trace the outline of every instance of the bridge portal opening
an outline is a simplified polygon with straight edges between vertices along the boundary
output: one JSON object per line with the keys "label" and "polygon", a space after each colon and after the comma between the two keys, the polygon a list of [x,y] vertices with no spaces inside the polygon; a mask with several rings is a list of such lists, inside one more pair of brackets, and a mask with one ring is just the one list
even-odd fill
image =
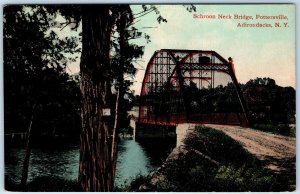
{"label": "bridge portal opening", "polygon": [[247,107],[235,75],[232,59],[227,60],[214,51],[162,49],[154,53],[148,64],[145,74],[142,86],[140,99],[139,116],[137,126],[148,125],[163,125],[170,126],[182,123],[207,123],[218,124],[245,125],[249,124]]}

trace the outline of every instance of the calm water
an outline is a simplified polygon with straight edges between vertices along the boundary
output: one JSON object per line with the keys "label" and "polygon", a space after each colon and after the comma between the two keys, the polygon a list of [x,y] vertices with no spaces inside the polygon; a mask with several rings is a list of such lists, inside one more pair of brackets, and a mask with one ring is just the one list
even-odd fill
{"label": "calm water", "polygon": [[[125,138],[120,141],[118,152],[117,166],[116,179],[116,185],[119,186],[126,185],[139,174],[143,175],[147,175],[157,168],[175,146],[175,142],[156,141],[139,143],[131,138]],[[36,177],[43,176],[54,177],[58,177],[69,180],[77,180],[79,166],[79,146],[77,145],[60,148],[33,149],[31,154],[28,181],[32,181]],[[22,168],[22,164],[25,154],[25,149],[10,148],[6,150],[5,157],[5,175],[15,182],[20,183]]]}

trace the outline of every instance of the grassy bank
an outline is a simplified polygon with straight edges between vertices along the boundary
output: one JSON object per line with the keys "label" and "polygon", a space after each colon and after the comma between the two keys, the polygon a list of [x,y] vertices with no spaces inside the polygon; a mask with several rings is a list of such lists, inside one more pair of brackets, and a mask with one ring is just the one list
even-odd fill
{"label": "grassy bank", "polygon": [[[26,187],[23,191],[42,192],[68,192],[79,191],[78,187],[77,182],[76,180],[66,180],[59,177],[53,177],[39,176],[41,177],[36,177],[33,181],[29,182]],[[5,177],[5,190],[10,191],[22,191],[21,186],[17,184],[11,180],[7,177]]]}
{"label": "grassy bank", "polygon": [[287,124],[280,124],[276,125],[266,124],[254,124],[252,127],[253,129],[258,130],[275,134],[277,134],[285,136],[296,137],[296,127],[292,127]]}
{"label": "grassy bank", "polygon": [[186,147],[185,152],[180,152],[178,158],[166,162],[159,171],[160,176],[147,181],[141,188],[134,184],[131,190],[148,191],[190,191],[192,192],[209,191],[284,191],[288,190],[286,182],[280,182],[275,175],[263,168],[261,162],[243,148],[240,144],[223,133],[214,129],[202,126],[198,126],[195,130],[185,141]]}

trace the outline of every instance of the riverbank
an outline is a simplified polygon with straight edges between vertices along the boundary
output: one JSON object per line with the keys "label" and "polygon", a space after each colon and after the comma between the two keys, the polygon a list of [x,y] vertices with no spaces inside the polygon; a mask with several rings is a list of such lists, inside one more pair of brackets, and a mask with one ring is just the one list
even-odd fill
{"label": "riverbank", "polygon": [[[279,136],[256,131],[235,126],[195,126],[195,124],[179,124],[176,130],[177,138],[173,143],[178,143],[169,156],[170,144],[163,140],[161,145],[158,141],[144,142],[137,143],[131,138],[122,140],[119,146],[117,171],[118,185],[116,185],[116,191],[193,191],[197,192],[202,191],[293,191],[295,188],[295,163],[291,166],[290,170],[283,174],[273,168],[267,168],[270,166],[256,154],[263,153],[267,154],[274,153],[284,159],[295,159],[294,154],[295,147],[293,138]],[[78,146],[64,149],[45,149],[33,150],[29,178],[28,191],[77,191],[78,162],[79,158]],[[17,191],[20,189],[16,183],[20,178],[21,162],[24,157],[24,150],[20,153],[17,148],[10,150],[11,157],[6,157],[6,163],[10,158],[11,162],[6,167],[5,174],[10,176],[5,176],[5,189],[11,191]],[[261,143],[269,150],[274,148],[283,148],[282,150],[270,152],[251,152],[254,145],[262,150]],[[278,169],[284,171],[293,163],[286,162]],[[248,143],[258,138],[265,138],[265,140],[256,141],[249,147]],[[284,149],[281,145],[283,141],[286,141],[283,145],[287,145]],[[165,161],[161,166],[161,160]],[[266,160],[269,162],[274,160]],[[280,146],[277,145],[281,142]]]}
{"label": "riverbank", "polygon": [[[79,164],[79,143],[74,144],[57,145],[39,148],[34,146],[31,154],[28,175],[28,184],[26,190],[29,191],[78,191],[77,183]],[[126,187],[127,187],[137,175],[146,176],[158,168],[167,157],[175,146],[176,139],[172,142],[168,142],[164,140],[160,140],[140,142],[135,141],[132,137],[123,137],[118,146],[118,152],[117,167],[115,183],[116,189]],[[25,148],[16,147],[10,148],[6,147],[5,152],[5,189],[8,191],[21,191],[20,184],[24,157],[25,157]]]}
{"label": "riverbank", "polygon": [[5,190],[11,192],[18,192],[22,191],[33,192],[69,192],[80,191],[78,187],[77,180],[67,180],[60,177],[56,177],[42,176],[37,177],[32,181],[27,184],[26,186],[27,187],[22,189],[20,185],[15,183],[14,181],[9,178],[9,177],[5,176]]}
{"label": "riverbank", "polygon": [[258,191],[290,191],[294,189],[290,187],[288,178],[279,176],[271,170],[264,168],[264,164],[256,157],[245,149],[242,145],[221,131],[209,127],[201,126],[197,126],[193,131],[191,127],[188,129],[186,137],[181,145],[174,149],[162,166],[153,174],[143,180],[139,179],[139,184],[134,183],[130,191],[177,191],[181,192],[186,191],[196,192],[205,191]]}

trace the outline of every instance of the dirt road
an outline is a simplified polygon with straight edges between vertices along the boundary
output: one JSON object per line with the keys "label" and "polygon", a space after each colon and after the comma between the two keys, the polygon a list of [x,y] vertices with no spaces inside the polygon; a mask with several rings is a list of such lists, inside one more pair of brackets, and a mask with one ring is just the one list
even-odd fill
{"label": "dirt road", "polygon": [[296,138],[281,136],[254,130],[249,128],[244,128],[237,126],[232,126],[216,125],[209,124],[205,125],[222,131],[232,138],[236,140],[241,143],[246,150],[253,154],[265,164],[265,167],[275,172],[279,175],[290,180],[291,187],[295,187],[296,167]]}

